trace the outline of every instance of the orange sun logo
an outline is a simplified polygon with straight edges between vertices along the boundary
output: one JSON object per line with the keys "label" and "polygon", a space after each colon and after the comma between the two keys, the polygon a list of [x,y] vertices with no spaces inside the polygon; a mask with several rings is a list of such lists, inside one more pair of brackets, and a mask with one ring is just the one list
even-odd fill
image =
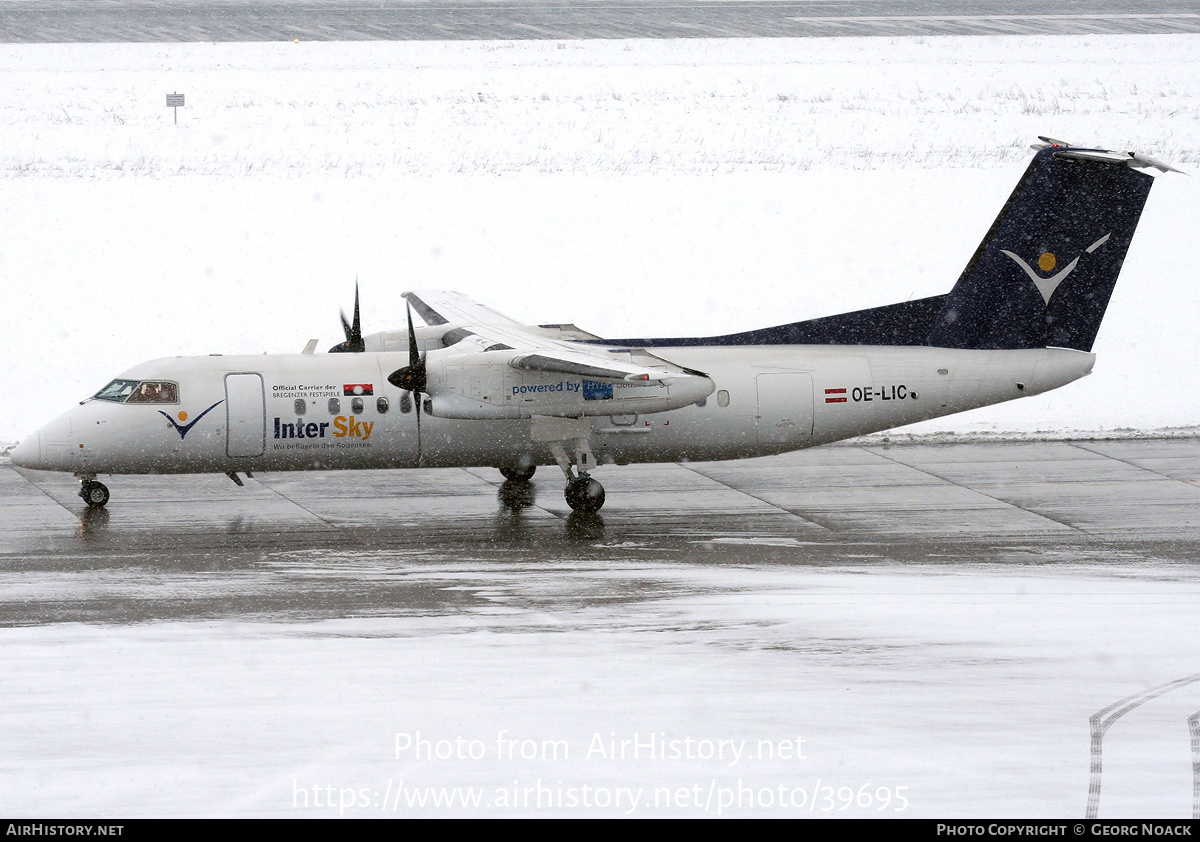
{"label": "orange sun logo", "polygon": [[180,421],[186,421],[188,415],[186,411],[181,411],[177,414]]}
{"label": "orange sun logo", "polygon": [[1040,269],[1046,272],[1052,271],[1056,264],[1056,257],[1051,253],[1048,252],[1041,254],[1038,260],[1038,265]]}

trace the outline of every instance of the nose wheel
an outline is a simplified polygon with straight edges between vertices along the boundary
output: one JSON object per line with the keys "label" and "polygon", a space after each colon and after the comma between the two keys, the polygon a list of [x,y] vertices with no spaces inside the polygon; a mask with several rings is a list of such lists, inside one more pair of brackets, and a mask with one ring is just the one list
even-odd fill
{"label": "nose wheel", "polygon": [[89,508],[101,508],[105,506],[111,497],[108,489],[104,484],[94,480],[84,480],[81,485],[79,495],[85,502]]}
{"label": "nose wheel", "polygon": [[564,494],[567,502],[571,509],[578,512],[589,513],[597,512],[603,505],[605,501],[605,491],[602,485],[585,472],[568,480]]}

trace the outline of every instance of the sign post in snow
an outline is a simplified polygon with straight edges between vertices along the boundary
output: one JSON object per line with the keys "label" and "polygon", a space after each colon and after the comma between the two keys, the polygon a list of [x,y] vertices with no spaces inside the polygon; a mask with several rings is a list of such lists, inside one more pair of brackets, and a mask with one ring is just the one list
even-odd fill
{"label": "sign post in snow", "polygon": [[185,96],[177,93],[166,94],[166,105],[174,109],[175,124],[177,125],[177,108],[185,106]]}

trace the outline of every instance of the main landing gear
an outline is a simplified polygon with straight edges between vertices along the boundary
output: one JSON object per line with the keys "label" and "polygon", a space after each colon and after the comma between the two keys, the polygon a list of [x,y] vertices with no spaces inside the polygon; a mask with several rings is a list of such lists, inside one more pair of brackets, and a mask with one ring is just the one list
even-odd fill
{"label": "main landing gear", "polygon": [[[565,500],[573,511],[587,513],[595,513],[605,504],[605,492],[603,486],[590,476],[589,470],[596,468],[595,458],[590,449],[589,440],[592,425],[588,419],[555,418],[535,416],[531,419],[531,437],[533,441],[545,443],[566,477]],[[566,449],[568,443],[574,452],[569,456]]]}
{"label": "main landing gear", "polygon": [[501,473],[507,481],[524,483],[529,481],[534,476],[536,469],[536,465],[531,465],[517,464],[515,465],[503,466],[499,469]]}
{"label": "main landing gear", "polygon": [[79,495],[85,502],[89,508],[96,509],[103,508],[111,498],[108,488],[102,483],[96,481],[94,476],[81,476],[81,486]]}

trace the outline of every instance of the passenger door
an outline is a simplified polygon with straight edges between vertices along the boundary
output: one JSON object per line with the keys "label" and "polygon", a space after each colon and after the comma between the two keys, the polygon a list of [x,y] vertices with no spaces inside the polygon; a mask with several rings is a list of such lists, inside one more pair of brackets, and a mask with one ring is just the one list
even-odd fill
{"label": "passenger door", "polygon": [[263,455],[265,445],[265,405],[262,375],[256,373],[237,373],[225,375],[227,426],[227,456],[232,457],[250,457]]}

